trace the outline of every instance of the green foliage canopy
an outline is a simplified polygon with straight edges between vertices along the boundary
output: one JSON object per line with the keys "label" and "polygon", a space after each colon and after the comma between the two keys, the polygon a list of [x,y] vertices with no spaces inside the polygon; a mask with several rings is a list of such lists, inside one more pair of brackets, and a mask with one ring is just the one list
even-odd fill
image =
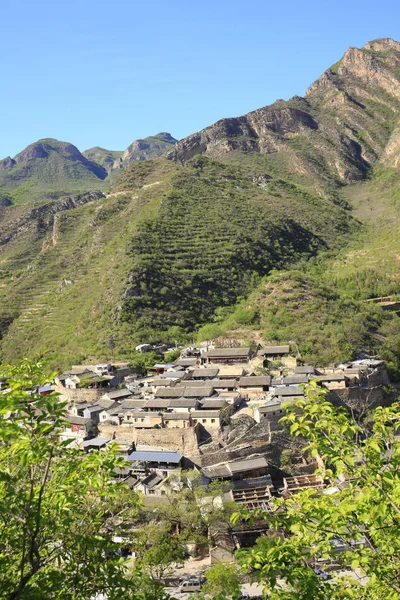
{"label": "green foliage canopy", "polygon": [[[238,558],[264,586],[268,598],[280,600],[318,598],[323,599],[398,600],[400,595],[400,444],[397,435],[400,424],[400,405],[395,404],[387,408],[378,407],[367,422],[360,424],[344,410],[338,409],[324,399],[324,393],[314,381],[307,389],[306,398],[287,408],[287,414],[283,420],[288,424],[292,435],[305,437],[308,441],[307,452],[322,459],[324,466],[320,471],[327,484],[326,490],[307,489],[286,499],[275,501],[275,513],[260,513],[270,524],[271,536],[260,538],[255,547],[238,553]],[[340,563],[340,572],[330,580],[325,580],[316,574],[313,567],[317,565],[322,569],[332,561]],[[245,518],[253,518],[249,513],[245,513]]]}

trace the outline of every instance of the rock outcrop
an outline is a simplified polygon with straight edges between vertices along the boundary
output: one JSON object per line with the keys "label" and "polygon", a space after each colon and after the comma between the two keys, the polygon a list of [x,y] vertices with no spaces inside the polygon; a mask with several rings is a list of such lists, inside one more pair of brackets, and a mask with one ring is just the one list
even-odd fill
{"label": "rock outcrop", "polygon": [[323,73],[320,78],[308,88],[305,98],[295,97],[286,102],[281,100],[241,117],[220,120],[213,125],[180,141],[166,154],[167,158],[184,164],[196,154],[205,154],[211,157],[223,159],[225,155],[234,151],[255,152],[266,155],[278,154],[288,171],[321,181],[332,180],[343,183],[353,182],[362,179],[369,168],[387,154],[397,164],[398,137],[390,138],[393,119],[398,120],[400,105],[400,81],[398,75],[400,67],[400,44],[390,39],[381,39],[370,42],[360,49],[350,47],[339,62]]}

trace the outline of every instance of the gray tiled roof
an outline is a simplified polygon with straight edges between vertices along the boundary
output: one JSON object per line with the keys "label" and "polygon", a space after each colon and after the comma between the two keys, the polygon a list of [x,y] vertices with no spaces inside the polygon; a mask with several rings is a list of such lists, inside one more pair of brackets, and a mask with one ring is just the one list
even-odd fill
{"label": "gray tiled roof", "polygon": [[265,355],[274,355],[289,354],[290,349],[290,345],[284,345],[282,346],[268,346],[262,349],[258,354]]}
{"label": "gray tiled roof", "polygon": [[271,377],[269,376],[249,376],[245,377],[241,377],[239,381],[239,386],[242,387],[265,386],[269,386],[271,382]]}
{"label": "gray tiled roof", "polygon": [[65,419],[67,421],[71,424],[78,425],[84,425],[89,422],[89,419],[84,417],[76,416],[72,415],[68,415]]}
{"label": "gray tiled roof", "polygon": [[192,378],[209,378],[216,377],[220,369],[216,368],[196,368],[192,373]]}
{"label": "gray tiled roof", "polygon": [[223,357],[245,357],[249,356],[251,351],[250,348],[217,348],[207,351],[203,356],[208,358]]}
{"label": "gray tiled roof", "polygon": [[280,397],[290,396],[294,396],[303,397],[304,395],[304,390],[305,389],[294,386],[285,386],[287,387],[283,387],[275,388],[275,396]]}
{"label": "gray tiled roof", "polygon": [[174,413],[163,413],[162,415],[163,419],[167,421],[170,420],[190,420],[191,416],[190,418],[191,413],[187,412],[176,412]]}
{"label": "gray tiled roof", "polygon": [[129,455],[128,460],[133,461],[149,462],[153,462],[168,463],[177,464],[181,461],[182,457],[178,452],[160,451],[134,451]]}
{"label": "gray tiled roof", "polygon": [[214,418],[219,419],[220,415],[220,411],[218,410],[197,410],[191,412],[191,416],[195,419],[208,418]]}

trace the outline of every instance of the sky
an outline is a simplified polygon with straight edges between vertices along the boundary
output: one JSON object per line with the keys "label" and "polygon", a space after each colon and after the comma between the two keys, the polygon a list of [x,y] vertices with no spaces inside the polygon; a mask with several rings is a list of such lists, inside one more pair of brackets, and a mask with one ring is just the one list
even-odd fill
{"label": "sky", "polygon": [[117,0],[15,0],[2,3],[0,26],[0,157],[13,156],[29,144],[41,138],[50,137],[73,143],[82,151],[94,146],[123,151],[135,139],[166,131],[179,139],[197,131],[223,117],[238,116],[271,103],[278,99],[304,94],[308,86],[327,68],[338,60],[349,46],[361,47],[368,41],[380,37],[391,37],[400,41],[400,0],[307,0],[299,1],[241,0]]}

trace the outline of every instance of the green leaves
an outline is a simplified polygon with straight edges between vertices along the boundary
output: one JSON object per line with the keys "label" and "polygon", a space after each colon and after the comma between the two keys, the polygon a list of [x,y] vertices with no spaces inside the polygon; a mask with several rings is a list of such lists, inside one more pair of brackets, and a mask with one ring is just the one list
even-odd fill
{"label": "green leaves", "polygon": [[94,454],[83,454],[66,443],[59,443],[58,438],[65,416],[65,408],[55,393],[42,397],[34,391],[48,379],[42,372],[42,365],[25,362],[21,365],[5,371],[9,382],[9,390],[0,395],[0,404],[11,408],[7,419],[0,419],[0,528],[0,582],[1,598],[39,599],[87,600],[103,590],[122,592],[130,586],[125,567],[118,558],[104,559],[113,547],[111,538],[119,532],[121,519],[113,520],[121,513],[128,519],[137,515],[139,503],[135,494],[127,491],[126,486],[111,481],[114,468],[124,464],[115,446]]}
{"label": "green leaves", "polygon": [[[379,407],[371,417],[372,427],[354,422],[350,414],[334,407],[324,400],[324,396],[314,384],[306,388],[305,400],[300,400],[287,408],[288,413],[283,420],[293,436],[302,435],[308,440],[307,452],[324,461],[319,473],[331,482],[332,493],[306,489],[284,500],[274,501],[275,511],[268,515],[270,537],[258,538],[255,548],[238,552],[237,557],[240,563],[250,568],[254,576],[265,585],[267,597],[276,600],[284,598],[295,598],[306,600],[310,598],[367,600],[400,599],[399,573],[400,569],[400,445],[396,436],[400,423],[399,404],[386,408]],[[327,569],[331,563],[339,564],[342,573],[352,571],[352,576],[336,576],[330,580],[323,579],[313,570],[316,565],[321,570]],[[358,577],[366,577],[361,586]]]}

